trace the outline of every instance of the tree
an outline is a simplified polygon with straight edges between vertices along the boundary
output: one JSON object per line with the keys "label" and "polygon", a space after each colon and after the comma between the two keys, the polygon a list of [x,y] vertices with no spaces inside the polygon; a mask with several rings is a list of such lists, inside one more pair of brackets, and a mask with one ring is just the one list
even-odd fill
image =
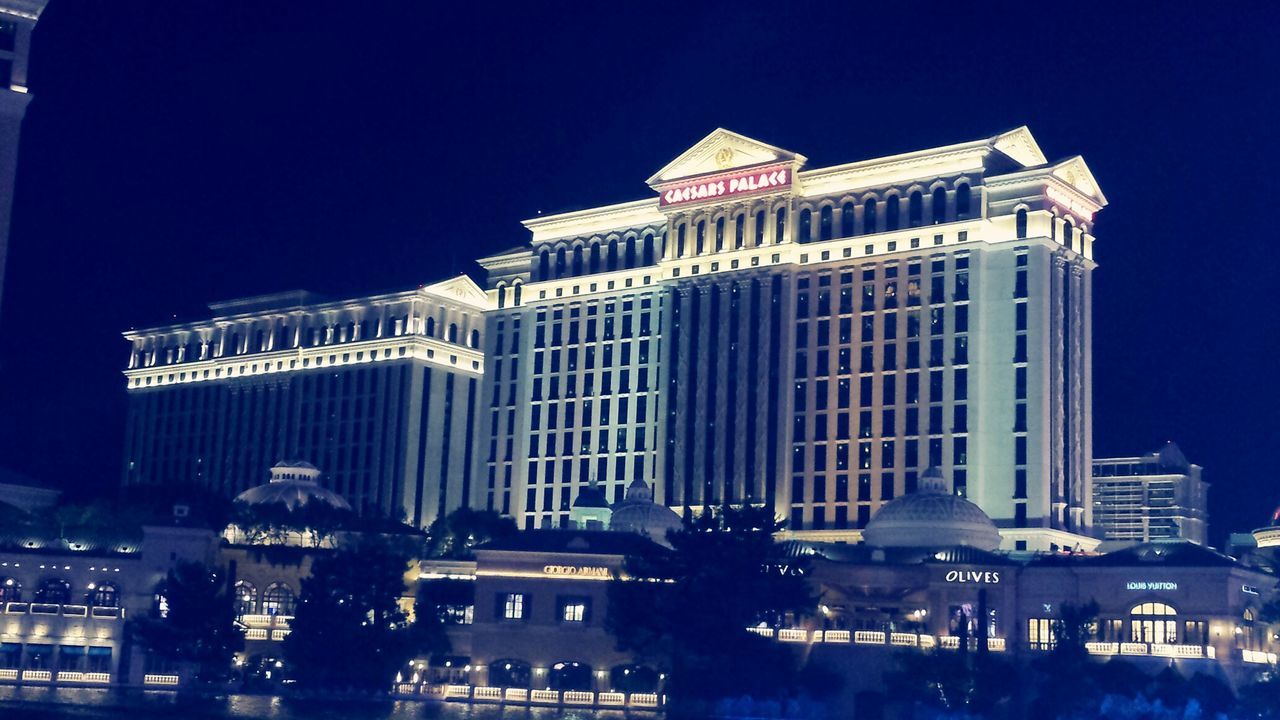
{"label": "tree", "polygon": [[300,685],[330,688],[351,688],[367,691],[385,690],[393,682],[395,674],[413,655],[428,649],[429,636],[410,622],[403,601],[407,591],[406,577],[417,550],[412,542],[402,538],[366,536],[355,544],[315,558],[311,576],[302,580],[298,606],[283,648],[293,676]]}
{"label": "tree", "polygon": [[1035,716],[1047,718],[1064,718],[1095,709],[1101,700],[1101,693],[1097,684],[1097,663],[1090,657],[1086,645],[1092,636],[1099,610],[1098,604],[1094,600],[1081,605],[1062,603],[1059,607],[1059,617],[1052,624],[1054,642],[1050,651],[1032,661],[1032,666],[1042,675],[1037,687],[1037,697],[1033,707]]}
{"label": "tree", "polygon": [[438,558],[467,559],[471,557],[474,547],[490,541],[509,537],[519,531],[514,521],[495,512],[461,508],[445,516],[437,517],[428,528],[427,557]]}
{"label": "tree", "polygon": [[909,706],[931,708],[939,714],[986,717],[1010,697],[1016,672],[1011,663],[992,654],[942,650],[923,652],[912,650],[898,653],[895,669],[885,673],[887,695]]}
{"label": "tree", "polygon": [[802,575],[808,567],[802,560],[787,558],[772,536],[783,527],[766,507],[723,507],[706,510],[667,537],[673,549],[627,560],[626,577],[615,580],[609,589],[610,609],[605,623],[620,648],[670,675],[667,692],[675,702],[711,700],[743,696],[761,699],[785,695],[800,689],[802,679],[787,648],[746,630],[763,622],[773,627],[785,617],[809,614],[815,605]]}
{"label": "tree", "polygon": [[243,635],[236,626],[232,597],[227,591],[226,578],[221,570],[198,563],[180,563],[169,573],[160,594],[165,601],[154,617],[132,620],[133,635],[152,653],[176,662],[193,664],[196,669],[195,680],[203,682],[225,681],[230,675],[232,657],[244,647]]}

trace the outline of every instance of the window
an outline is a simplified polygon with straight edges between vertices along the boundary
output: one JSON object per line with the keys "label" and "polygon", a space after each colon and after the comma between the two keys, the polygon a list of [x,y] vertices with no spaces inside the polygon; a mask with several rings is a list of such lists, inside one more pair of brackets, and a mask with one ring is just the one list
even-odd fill
{"label": "window", "polygon": [[21,599],[21,583],[11,577],[4,577],[0,579],[0,605],[9,602],[19,602]]}
{"label": "window", "polygon": [[235,614],[237,618],[247,615],[252,615],[257,614],[257,592],[256,588],[253,584],[246,581],[239,581],[235,584],[234,591],[234,606]]}
{"label": "window", "polygon": [[89,599],[91,605],[99,607],[118,607],[119,603],[119,592],[116,586],[111,583],[102,583],[95,586],[92,591]]}
{"label": "window", "polygon": [[885,230],[890,231],[898,230],[900,225],[900,198],[896,195],[892,195],[886,200],[885,225]]}
{"label": "window", "polygon": [[938,187],[933,190],[932,199],[931,218],[932,224],[940,224],[946,221],[946,207],[947,201],[945,188]]}
{"label": "window", "polygon": [[785,223],[786,217],[785,212],[785,208],[777,208],[775,215],[775,224],[774,245],[783,242],[785,230]]}
{"label": "window", "polygon": [[909,227],[918,227],[922,224],[923,206],[923,200],[922,195],[919,191],[915,191],[910,194],[908,203]]}
{"label": "window", "polygon": [[67,581],[59,579],[49,579],[42,582],[36,593],[35,601],[40,603],[61,604],[67,604],[70,600],[70,593],[71,589],[70,585]]}
{"label": "window", "polygon": [[1171,606],[1163,603],[1145,602],[1132,608],[1130,614],[1130,640],[1136,643],[1177,644],[1177,611]]}
{"label": "window", "polygon": [[500,618],[508,620],[523,620],[527,619],[527,595],[519,593],[498,594],[500,613]]}
{"label": "window", "polygon": [[796,241],[800,243],[806,243],[812,240],[811,231],[812,233],[812,211],[806,208],[801,211],[799,219],[799,224]]}
{"label": "window", "polygon": [[274,583],[263,593],[262,606],[263,614],[274,616],[293,616],[295,609],[295,595],[288,585],[281,583]]}
{"label": "window", "polygon": [[1063,236],[1063,244],[1069,249],[1073,249],[1073,235],[1074,227],[1070,218],[1068,218],[1064,221]]}
{"label": "window", "polygon": [[1016,213],[1016,239],[1025,239],[1028,235],[1028,215],[1026,209],[1019,209]]}
{"label": "window", "polygon": [[855,233],[855,229],[854,225],[856,217],[854,202],[846,202],[841,209],[841,229],[840,231],[841,237],[852,237]]}
{"label": "window", "polygon": [[585,624],[589,621],[590,599],[585,597],[563,597],[559,599],[559,610],[558,615],[560,622],[565,623]]}
{"label": "window", "polygon": [[955,193],[956,218],[960,220],[968,219],[971,209],[971,194],[970,185],[961,183],[957,185]]}
{"label": "window", "polygon": [[877,231],[876,205],[876,200],[872,198],[868,198],[864,203],[863,222],[863,230],[864,234],[871,234]]}
{"label": "window", "polygon": [[833,208],[830,206],[824,206],[820,211],[819,240],[831,240],[833,236]]}
{"label": "window", "polygon": [[755,247],[760,247],[764,245],[766,222],[765,210],[760,210],[755,214],[754,229],[754,243]]}
{"label": "window", "polygon": [[724,217],[719,217],[715,223],[715,251],[719,252],[724,250],[724,241],[725,221]]}

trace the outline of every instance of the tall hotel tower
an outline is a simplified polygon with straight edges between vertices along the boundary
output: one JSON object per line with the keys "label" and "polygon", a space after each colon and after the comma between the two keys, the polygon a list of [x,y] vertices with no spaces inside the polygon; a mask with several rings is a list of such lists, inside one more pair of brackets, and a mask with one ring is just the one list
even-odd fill
{"label": "tall hotel tower", "polygon": [[487,295],[465,276],[410,291],[339,301],[322,301],[302,291],[214,304],[211,319],[124,333],[133,346],[125,376],[130,399],[123,480],[126,484],[191,483],[231,496],[263,482],[266,468],[283,459],[309,460],[323,471],[322,482],[362,511],[425,525],[440,514],[479,502],[471,477],[481,443],[480,402],[484,313],[490,305]]}
{"label": "tall hotel tower", "polygon": [[0,0],[0,301],[3,296],[3,285],[13,201],[21,127],[30,98],[27,86],[27,69],[32,33],[47,0]]}
{"label": "tall hotel tower", "polygon": [[1028,130],[1023,127],[988,139],[826,168],[806,169],[804,156],[717,129],[648,180],[654,198],[525,221],[532,239],[515,249],[483,259],[494,310],[487,314],[483,423],[489,440],[477,459],[487,490],[471,494],[478,503],[515,516],[525,528],[564,525],[579,490],[597,481],[612,501],[637,477],[654,483],[656,500],[684,510],[740,501],[770,505],[802,536],[853,541],[881,503],[914,490],[923,471],[933,465],[998,522],[1009,548],[1088,547],[1091,522],[1091,282],[1094,214],[1107,203],[1081,157],[1049,163]]}

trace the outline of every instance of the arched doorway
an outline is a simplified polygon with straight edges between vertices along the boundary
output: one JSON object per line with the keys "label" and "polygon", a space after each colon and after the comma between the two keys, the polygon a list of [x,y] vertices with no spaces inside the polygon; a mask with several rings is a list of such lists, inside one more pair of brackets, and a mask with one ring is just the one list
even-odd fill
{"label": "arched doorway", "polygon": [[1177,612],[1172,606],[1157,602],[1144,602],[1132,608],[1130,614],[1130,638],[1132,642],[1156,644],[1177,644]]}
{"label": "arched doorway", "polygon": [[553,665],[549,673],[548,684],[550,689],[562,691],[592,691],[594,686],[591,667],[580,662],[561,662]]}
{"label": "arched doorway", "polygon": [[528,688],[530,684],[531,672],[530,665],[524,661],[512,659],[502,659],[488,664],[488,685],[496,687],[503,687]]}
{"label": "arched doorway", "polygon": [[652,668],[640,665],[620,665],[612,668],[610,672],[610,686],[613,691],[627,693],[653,693],[658,691],[659,674]]}

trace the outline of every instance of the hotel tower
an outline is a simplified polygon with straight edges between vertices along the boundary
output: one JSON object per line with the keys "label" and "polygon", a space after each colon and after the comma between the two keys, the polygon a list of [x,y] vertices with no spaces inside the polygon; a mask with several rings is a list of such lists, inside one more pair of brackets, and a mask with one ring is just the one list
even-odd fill
{"label": "hotel tower", "polygon": [[[805,156],[719,129],[650,176],[645,199],[524,221],[529,237],[517,247],[482,259],[486,289],[468,288],[460,311],[476,347],[451,343],[423,320],[438,310],[378,310],[410,297],[275,309],[225,307],[211,322],[129,333],[135,347],[127,375],[134,402],[125,481],[159,482],[194,472],[187,424],[209,434],[199,455],[206,481],[224,487],[288,453],[310,461],[355,487],[357,501],[399,509],[419,524],[459,504],[497,510],[529,528],[567,526],[576,495],[593,482],[614,502],[636,478],[652,483],[656,500],[683,512],[726,502],[772,506],[796,536],[855,541],[880,504],[916,489],[926,468],[938,467],[951,490],[974,501],[996,521],[1009,548],[1091,547],[1091,283],[1094,215],[1107,203],[1081,157],[1049,162],[1026,127],[976,141],[822,168],[808,168]],[[405,444],[372,469],[374,454],[350,455],[351,435],[336,427],[316,434],[305,411],[260,424],[261,403],[215,421],[211,406],[288,383],[295,406],[316,402],[337,357],[350,368],[386,368],[385,342],[412,347],[416,371],[437,366],[455,381],[453,401],[437,398],[423,411],[420,391],[378,396],[386,413],[433,419],[407,423]],[[383,426],[352,418],[349,433],[385,444]],[[413,434],[450,429],[424,456]],[[223,388],[201,401],[167,399],[206,388]],[[435,460],[443,442],[451,461],[443,469]],[[238,435],[211,425],[232,421]],[[441,355],[466,359],[440,367]]]}

